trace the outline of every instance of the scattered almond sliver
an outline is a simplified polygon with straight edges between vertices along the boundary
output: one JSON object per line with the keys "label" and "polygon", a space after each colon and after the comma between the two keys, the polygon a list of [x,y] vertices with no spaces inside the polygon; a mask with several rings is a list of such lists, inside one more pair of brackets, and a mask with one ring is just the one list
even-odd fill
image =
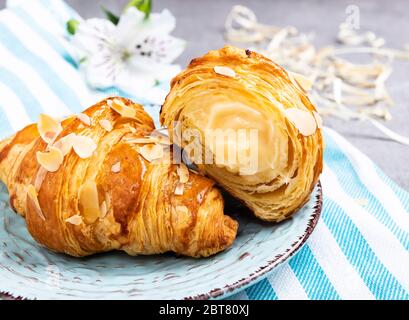
{"label": "scattered almond sliver", "polygon": [[80,113],[76,115],[79,120],[84,124],[88,126],[92,125],[91,124],[91,120],[89,116],[83,113]]}
{"label": "scattered almond sliver", "polygon": [[83,223],[83,220],[81,216],[77,214],[78,215],[74,215],[66,219],[65,221],[71,224],[75,225],[79,225]]}
{"label": "scattered almond sliver", "polygon": [[60,123],[56,120],[49,116],[44,114],[40,114],[39,120],[37,125],[38,131],[42,139],[47,143],[51,143],[58,135],[62,130],[62,127]]}
{"label": "scattered almond sliver", "polygon": [[314,111],[312,112],[316,122],[318,128],[321,129],[322,129],[323,122],[321,117],[318,112]]}
{"label": "scattered almond sliver", "polygon": [[118,162],[116,163],[111,167],[111,171],[114,173],[119,173],[121,169],[121,164],[122,163]]}
{"label": "scattered almond sliver", "polygon": [[93,180],[82,185],[79,194],[79,202],[80,210],[85,221],[88,224],[94,223],[100,215],[100,211],[98,195],[98,191],[96,183]]}
{"label": "scattered almond sliver", "polygon": [[177,195],[183,195],[184,191],[184,183],[178,182],[175,188],[174,194]]}
{"label": "scattered almond sliver", "polygon": [[145,137],[141,138],[126,138],[125,141],[129,143],[140,144],[151,144],[156,142],[156,140],[151,138],[152,137]]}
{"label": "scattered almond sliver", "polygon": [[368,205],[369,202],[368,199],[364,198],[360,199],[356,199],[354,200],[356,204],[361,205],[359,206],[364,206]]}
{"label": "scattered almond sliver", "polygon": [[299,87],[302,91],[306,92],[310,91],[313,85],[313,82],[309,79],[303,75],[298,73],[292,72],[288,72],[288,74],[292,82]]}
{"label": "scattered almond sliver", "polygon": [[161,144],[168,145],[172,145],[172,143],[169,138],[169,137],[161,135],[157,136],[157,142]]}
{"label": "scattered almond sliver", "polygon": [[75,133],[71,133],[66,136],[60,139],[53,144],[53,147],[60,149],[63,155],[64,156],[68,154],[71,150],[73,146],[74,140],[76,136],[76,134]]}
{"label": "scattered almond sliver", "polygon": [[101,203],[100,210],[100,217],[101,219],[105,217],[107,215],[108,211],[108,207],[106,201],[104,201]]}
{"label": "scattered almond sliver", "polygon": [[111,199],[109,194],[107,192],[105,195],[105,201],[106,203],[107,209],[108,211],[111,206]]}
{"label": "scattered almond sliver", "polygon": [[165,145],[170,145],[172,144],[168,137],[167,137],[163,135],[151,135],[149,136],[137,138],[131,137],[126,138],[125,141],[129,143],[140,144],[157,143]]}
{"label": "scattered almond sliver", "polygon": [[35,189],[38,191],[40,190],[43,182],[48,172],[46,169],[41,166],[40,167],[37,173],[34,184]]}
{"label": "scattered almond sliver", "polygon": [[103,119],[104,120],[100,120],[99,123],[103,129],[104,128],[107,132],[111,132],[113,128],[113,126],[111,122],[109,120]]}
{"label": "scattered almond sliver", "polygon": [[234,78],[236,75],[236,74],[234,70],[228,67],[224,66],[215,66],[214,69],[215,73],[225,76]]}
{"label": "scattered almond sliver", "polygon": [[181,163],[177,168],[177,173],[179,177],[179,181],[182,183],[184,183],[188,182],[189,178],[189,171],[187,167],[184,163]]}
{"label": "scattered almond sliver", "polygon": [[299,131],[302,135],[307,136],[313,135],[316,131],[317,127],[316,121],[314,117],[311,112],[304,110],[303,110],[296,108],[289,108],[284,110],[284,113],[286,117],[290,120]]}
{"label": "scattered almond sliver", "polygon": [[167,145],[171,145],[172,143],[167,135],[165,135],[161,133],[157,130],[153,131],[149,137],[150,137],[156,141],[157,142],[161,144]]}
{"label": "scattered almond sliver", "polygon": [[27,197],[29,197],[32,201],[34,203],[36,212],[42,220],[46,220],[43,214],[39,203],[38,198],[37,192],[34,186],[30,184],[27,189]]}
{"label": "scattered almond sliver", "polygon": [[72,145],[75,152],[80,158],[85,159],[86,159],[92,156],[97,147],[96,143],[89,137],[76,135],[74,139],[73,140],[73,145]]}
{"label": "scattered almond sliver", "polygon": [[126,106],[124,102],[121,100],[116,98],[112,100],[108,100],[107,103],[111,108],[122,116],[125,117],[134,118],[136,114],[136,112],[133,108]]}
{"label": "scattered almond sliver", "polygon": [[50,147],[48,152],[41,152],[39,150],[36,154],[37,160],[40,165],[48,171],[51,172],[56,172],[60,167],[63,162],[64,158],[64,156],[60,149],[54,147]]}
{"label": "scattered almond sliver", "polygon": [[149,144],[139,148],[139,152],[146,160],[150,162],[154,160],[159,159],[163,157],[163,148],[161,145],[155,144]]}

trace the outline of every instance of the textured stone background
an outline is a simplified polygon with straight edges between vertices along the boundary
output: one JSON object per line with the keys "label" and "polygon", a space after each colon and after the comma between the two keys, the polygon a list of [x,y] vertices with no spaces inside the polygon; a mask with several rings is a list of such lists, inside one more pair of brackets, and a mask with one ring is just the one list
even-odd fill
{"label": "textured stone background", "polygon": [[[226,15],[234,4],[244,4],[254,10],[261,22],[274,24],[281,26],[292,25],[305,32],[313,31],[316,35],[315,41],[318,46],[334,43],[334,39],[338,29],[338,25],[346,19],[345,9],[350,4],[358,5],[360,9],[362,30],[370,30],[385,38],[389,47],[401,48],[409,42],[409,4],[408,0],[382,1],[367,0],[359,1],[343,0],[333,1],[315,0],[311,1],[301,0],[294,1],[278,0],[274,1],[264,0],[249,1],[243,0],[208,0],[204,1],[182,0],[154,0],[154,12],[166,8],[170,9],[177,19],[177,26],[174,34],[188,41],[188,47],[178,61],[183,67],[194,57],[202,54],[211,49],[215,49],[224,45],[223,34],[223,28]],[[368,123],[362,122],[349,123],[334,119],[325,119],[325,124],[337,130],[371,158],[395,181],[409,191],[409,146],[404,146],[388,140]],[[387,123],[389,127],[404,135],[409,136],[409,62],[396,62],[393,74],[387,83],[392,97],[397,105],[392,109],[393,120]],[[65,0],[85,17],[100,16],[99,3],[118,13],[128,0],[103,0],[99,1]],[[5,0],[0,0],[0,8],[4,7]]]}

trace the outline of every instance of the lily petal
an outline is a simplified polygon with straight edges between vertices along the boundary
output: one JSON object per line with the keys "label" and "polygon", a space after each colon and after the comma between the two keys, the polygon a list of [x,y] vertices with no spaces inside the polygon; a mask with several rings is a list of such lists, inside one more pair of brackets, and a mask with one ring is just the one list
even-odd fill
{"label": "lily petal", "polygon": [[101,48],[109,46],[109,44],[114,42],[114,36],[116,28],[111,22],[105,19],[92,18],[82,22],[79,24],[78,29],[72,39],[72,43],[75,47],[84,52],[89,53],[93,53],[101,51]]}
{"label": "lily petal", "polygon": [[110,87],[114,85],[117,77],[121,72],[123,68],[123,64],[118,54],[114,53],[107,49],[104,49],[99,52],[95,53],[89,57],[84,67],[85,71],[86,80],[90,86],[96,88],[101,88],[99,89]]}
{"label": "lily petal", "polygon": [[149,28],[152,33],[163,34],[168,34],[172,32],[175,28],[176,24],[176,20],[172,13],[169,10],[165,9],[160,13],[155,13],[151,14],[149,20],[150,24]]}
{"label": "lily petal", "polygon": [[165,64],[173,62],[183,51],[185,49],[186,43],[185,41],[174,37],[169,35],[157,34],[151,34],[144,39],[140,43],[131,48],[127,50],[132,53],[132,57],[141,62],[140,64],[141,66],[150,67],[150,64],[155,63],[165,63]]}
{"label": "lily petal", "polygon": [[145,15],[140,11],[133,7],[129,7],[122,15],[116,29],[116,38],[121,46],[129,48],[135,47],[138,43],[142,41],[149,35],[164,35],[168,34],[174,30],[176,23],[175,17],[166,9],[159,13],[154,13],[150,15],[149,19],[145,19]]}

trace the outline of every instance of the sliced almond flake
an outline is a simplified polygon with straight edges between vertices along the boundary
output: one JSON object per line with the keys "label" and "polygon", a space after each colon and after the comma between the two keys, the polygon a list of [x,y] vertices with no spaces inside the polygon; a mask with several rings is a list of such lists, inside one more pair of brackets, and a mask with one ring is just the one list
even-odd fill
{"label": "sliced almond flake", "polygon": [[41,219],[45,221],[46,219],[43,214],[38,200],[38,195],[36,189],[33,185],[30,184],[27,189],[27,197],[31,199],[31,200],[35,206],[35,210]]}
{"label": "sliced almond flake", "polygon": [[131,133],[135,133],[138,131],[133,127],[132,126],[130,127],[129,128],[131,132]]}
{"label": "sliced almond flake", "polygon": [[100,215],[100,211],[98,193],[97,184],[93,181],[89,181],[82,185],[80,189],[79,196],[79,203],[80,211],[84,219],[87,224],[92,224],[97,220]]}
{"label": "sliced almond flake", "polygon": [[356,199],[354,200],[356,204],[361,205],[359,206],[364,206],[368,205],[369,202],[368,199],[364,198],[360,198],[362,199]]}
{"label": "sliced almond flake", "polygon": [[68,154],[71,150],[73,146],[73,145],[76,135],[75,133],[71,133],[56,141],[53,145],[53,147],[60,149],[63,155],[64,156]]}
{"label": "sliced almond flake", "polygon": [[74,215],[66,219],[65,222],[75,225],[77,225],[77,226],[83,223],[83,219],[80,215],[76,214],[78,215]]}
{"label": "sliced almond flake", "polygon": [[285,109],[284,113],[288,120],[292,122],[302,135],[307,136],[313,135],[316,132],[317,126],[315,119],[311,112],[303,110],[296,108],[287,108],[289,109]]}
{"label": "sliced almond flake", "polygon": [[101,203],[100,210],[100,217],[98,218],[102,219],[105,218],[106,214],[107,216],[108,211],[108,207],[106,201],[104,201]]}
{"label": "sliced almond flake", "polygon": [[157,138],[158,143],[165,145],[172,145],[172,143],[169,138],[169,137],[161,135],[158,135]]}
{"label": "sliced almond flake", "polygon": [[313,85],[312,81],[303,75],[298,73],[292,72],[288,72],[288,74],[292,82],[299,87],[302,91],[306,92],[310,91]]}
{"label": "sliced almond flake", "polygon": [[234,78],[236,75],[235,71],[232,69],[228,67],[224,66],[215,66],[214,68],[214,72],[221,75]]}
{"label": "sliced almond flake", "polygon": [[136,116],[136,112],[135,109],[132,108],[127,106],[122,100],[118,99],[114,98],[116,99],[106,101],[111,108],[122,116],[124,117],[133,118]]}
{"label": "sliced almond flake", "polygon": [[159,159],[163,157],[163,148],[161,145],[155,144],[149,144],[139,148],[139,152],[146,160],[150,162],[154,160]]}
{"label": "sliced almond flake", "polygon": [[183,195],[184,193],[184,183],[178,182],[175,188],[174,193],[176,195]]}
{"label": "sliced almond flake", "polygon": [[73,140],[73,148],[75,152],[80,158],[85,159],[86,159],[92,156],[97,147],[96,143],[89,137],[84,136],[76,135],[74,139]]}
{"label": "sliced almond flake", "polygon": [[37,160],[40,165],[48,171],[51,172],[56,172],[60,167],[64,160],[64,156],[60,149],[54,147],[50,147],[48,152],[42,152],[38,151],[36,154]]}
{"label": "sliced almond flake", "polygon": [[122,163],[118,162],[116,163],[111,167],[111,171],[114,173],[119,173],[121,169],[121,164]]}
{"label": "sliced almond flake", "polygon": [[109,193],[106,192],[105,195],[105,200],[107,208],[108,212],[111,207],[111,198],[109,194]]}
{"label": "sliced almond flake", "polygon": [[38,131],[42,139],[47,143],[51,143],[58,135],[63,130],[61,125],[58,121],[53,118],[49,116],[44,114],[40,114],[38,123],[37,125]]}
{"label": "sliced almond flake", "polygon": [[140,144],[151,144],[156,143],[156,140],[150,137],[137,138],[129,137],[130,138],[126,138],[123,140],[129,143]]}
{"label": "sliced almond flake", "polygon": [[179,181],[182,183],[184,183],[188,182],[189,178],[189,170],[185,164],[181,162],[177,168],[177,173],[179,177]]}
{"label": "sliced almond flake", "polygon": [[156,130],[152,132],[149,137],[156,140],[158,143],[166,145],[171,145],[172,143],[167,135],[162,134],[162,133],[157,130]]}
{"label": "sliced almond flake", "polygon": [[88,126],[92,125],[91,124],[91,118],[87,115],[83,113],[80,113],[75,116],[84,124]]}
{"label": "sliced almond flake", "polygon": [[129,143],[141,144],[156,143],[162,144],[165,145],[170,145],[172,144],[168,137],[167,137],[163,135],[151,135],[149,136],[136,138],[131,136],[132,137],[127,137],[123,140]]}
{"label": "sliced almond flake", "polygon": [[39,189],[40,190],[44,180],[48,172],[46,169],[41,166],[40,166],[39,170],[38,170],[34,184],[34,186],[38,193]]}
{"label": "sliced almond flake", "polygon": [[113,128],[113,126],[111,122],[109,120],[103,119],[104,120],[100,120],[99,123],[103,129],[104,128],[107,132],[111,132]]}
{"label": "sliced almond flake", "polygon": [[321,129],[322,129],[322,126],[323,122],[321,117],[318,112],[314,111],[312,111],[314,117],[318,128]]}

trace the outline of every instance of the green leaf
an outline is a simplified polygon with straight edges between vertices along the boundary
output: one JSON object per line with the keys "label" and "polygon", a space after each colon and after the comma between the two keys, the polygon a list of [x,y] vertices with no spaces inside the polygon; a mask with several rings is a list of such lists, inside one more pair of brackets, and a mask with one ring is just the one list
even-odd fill
{"label": "green leaf", "polygon": [[80,22],[79,21],[74,19],[70,19],[66,24],[67,31],[72,35],[74,35],[76,33],[78,26]]}
{"label": "green leaf", "polygon": [[112,22],[115,25],[117,25],[119,21],[120,18],[109,10],[107,9],[103,6],[101,6],[101,8],[108,20]]}
{"label": "green leaf", "polygon": [[145,13],[145,19],[149,18],[150,12],[151,14],[152,5],[152,1],[150,0],[131,0],[127,5],[125,8],[125,10],[131,7],[135,7],[136,8],[142,12]]}

